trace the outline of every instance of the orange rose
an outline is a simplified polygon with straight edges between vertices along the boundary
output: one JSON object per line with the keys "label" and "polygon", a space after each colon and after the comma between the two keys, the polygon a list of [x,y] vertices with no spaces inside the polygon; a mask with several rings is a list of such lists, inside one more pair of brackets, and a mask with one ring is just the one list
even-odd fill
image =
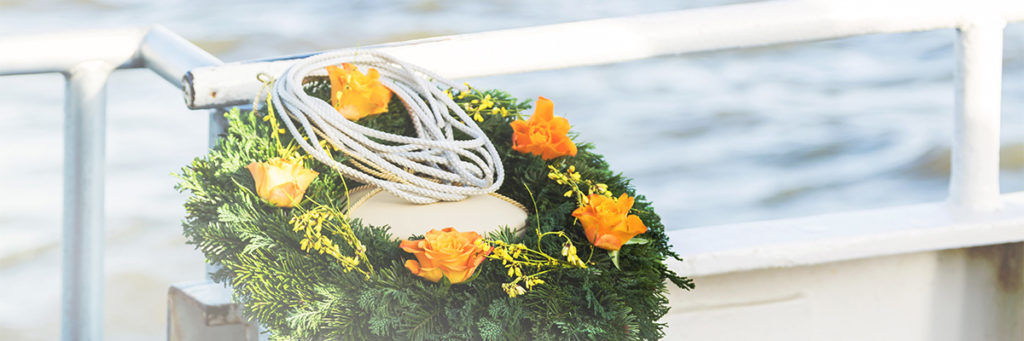
{"label": "orange rose", "polygon": [[317,172],[303,167],[301,161],[278,158],[263,162],[254,162],[246,166],[253,177],[259,197],[278,207],[293,207],[299,203],[304,195],[305,190],[318,174]]}
{"label": "orange rose", "polygon": [[634,203],[634,198],[623,194],[617,199],[602,195],[591,194],[587,205],[578,208],[571,214],[580,220],[586,236],[594,246],[611,251],[619,250],[621,246],[637,235],[647,232],[646,227],[638,216],[628,214]]}
{"label": "orange rose", "polygon": [[541,156],[545,161],[564,155],[576,156],[577,148],[573,141],[567,136],[570,126],[566,118],[553,115],[553,102],[546,98],[540,96],[535,104],[535,109],[533,114],[527,121],[517,120],[510,123],[514,131],[512,149],[522,153],[528,153]]}
{"label": "orange rose", "polygon": [[367,116],[387,112],[392,92],[381,83],[379,79],[380,75],[376,69],[370,68],[366,76],[353,65],[348,63],[342,63],[343,69],[333,65],[326,68],[331,85],[331,102],[333,107],[346,118],[354,121]]}
{"label": "orange rose", "polygon": [[425,239],[417,240],[402,240],[400,246],[404,251],[414,254],[418,260],[407,260],[405,266],[414,274],[437,283],[443,275],[451,284],[462,283],[471,277],[477,267],[491,251],[491,246],[483,249],[476,245],[476,241],[482,238],[477,232],[459,232],[451,227],[440,230],[433,229],[425,234]]}

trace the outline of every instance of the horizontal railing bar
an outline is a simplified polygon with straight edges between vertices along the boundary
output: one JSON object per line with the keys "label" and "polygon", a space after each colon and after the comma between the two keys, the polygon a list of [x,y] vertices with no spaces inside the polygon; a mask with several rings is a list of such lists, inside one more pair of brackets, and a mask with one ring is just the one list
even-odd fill
{"label": "horizontal railing bar", "polygon": [[221,65],[222,61],[208,52],[162,26],[156,25],[148,31],[138,49],[139,55],[145,66],[176,87],[180,87],[183,76],[189,69],[202,66]]}
{"label": "horizontal railing bar", "polygon": [[148,31],[142,28],[124,29],[102,30],[72,32],[32,34],[28,35],[0,36],[0,76],[7,75],[66,72],[84,62],[98,61],[119,68],[137,67],[141,65],[136,57],[139,43]]}
{"label": "horizontal railing bar", "polygon": [[667,232],[676,252],[684,258],[682,262],[671,260],[669,266],[680,274],[690,276],[707,276],[741,271],[810,265],[881,256],[1009,243],[1024,240],[1024,191],[1002,195],[1003,209],[996,212],[981,213],[958,209],[945,202],[863,211],[848,212],[799,218],[715,226],[708,226]]}
{"label": "horizontal railing bar", "polygon": [[101,62],[119,69],[147,67],[176,87],[180,87],[183,76],[190,68],[223,64],[219,59],[180,36],[159,25],[155,25],[149,28],[135,28],[62,33],[53,33],[7,36],[0,36],[0,76],[9,75],[47,73],[55,72],[66,73],[84,62]]}
{"label": "horizontal railing bar", "polygon": [[[441,37],[370,47],[379,49],[453,79],[613,63],[674,54],[819,40],[878,33],[892,33],[957,27],[976,20],[1024,21],[1024,1],[1016,0],[960,1],[928,0],[893,1],[883,0],[810,1],[806,0],[777,0],[689,10]],[[288,61],[235,63],[190,71],[185,82],[187,105],[193,109],[208,108],[242,104],[251,101],[262,84],[255,78],[259,72],[277,76],[293,62]]]}

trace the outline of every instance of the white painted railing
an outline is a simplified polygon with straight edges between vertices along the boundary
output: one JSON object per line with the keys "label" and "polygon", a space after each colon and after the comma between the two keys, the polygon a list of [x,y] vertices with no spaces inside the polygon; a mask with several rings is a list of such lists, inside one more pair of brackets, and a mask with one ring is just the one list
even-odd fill
{"label": "white painted railing", "polygon": [[148,29],[133,29],[0,37],[0,75],[62,72],[66,78],[65,106],[62,262],[62,301],[61,334],[63,340],[101,340],[103,315],[103,269],[106,85],[108,75],[117,69],[146,67],[173,84],[180,85],[181,75],[191,68],[222,63],[218,59],[170,31],[158,26]]}
{"label": "white painted railing", "polygon": [[[805,265],[905,253],[1024,241],[1024,193],[999,195],[998,170],[1003,28],[1007,22],[1024,21],[1024,0],[778,0],[718,7],[426,39],[366,48],[379,48],[451,78],[460,78],[619,62],[673,54],[829,39],[859,35],[957,28],[956,91],[955,130],[949,198],[946,202],[807,218],[689,229],[670,232],[674,246],[688,261],[671,265],[685,275],[703,276],[758,269]],[[102,252],[105,83],[108,73],[121,68],[149,68],[173,84],[183,86],[186,105],[194,109],[223,107],[247,103],[260,87],[255,75],[261,72],[276,74],[289,65],[288,58],[221,65],[219,60],[163,28],[0,37],[0,75],[58,72],[67,75],[64,220],[62,337],[66,340],[99,340],[102,334]],[[224,126],[211,114],[211,142]],[[521,53],[511,53],[503,46],[530,46]]]}

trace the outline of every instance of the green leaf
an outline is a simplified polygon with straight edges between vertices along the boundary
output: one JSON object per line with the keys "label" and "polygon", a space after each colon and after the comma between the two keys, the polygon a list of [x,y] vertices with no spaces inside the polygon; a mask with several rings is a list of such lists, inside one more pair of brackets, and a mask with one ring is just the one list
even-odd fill
{"label": "green leaf", "polygon": [[609,251],[608,255],[611,258],[612,262],[616,268],[617,269],[621,270],[619,263],[619,253],[618,249],[613,251]]}
{"label": "green leaf", "polygon": [[625,243],[624,245],[641,245],[646,244],[650,242],[650,240],[642,238],[636,237],[634,237]]}

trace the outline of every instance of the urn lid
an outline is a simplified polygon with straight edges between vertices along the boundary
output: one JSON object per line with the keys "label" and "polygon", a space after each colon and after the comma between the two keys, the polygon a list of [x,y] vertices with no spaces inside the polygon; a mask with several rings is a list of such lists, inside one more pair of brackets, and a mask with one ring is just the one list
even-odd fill
{"label": "urn lid", "polygon": [[508,198],[496,193],[469,196],[467,199],[455,202],[439,202],[428,204],[414,204],[373,186],[362,186],[349,191],[349,199],[352,203],[349,213],[349,218],[359,218],[366,224],[378,226],[390,225],[393,236],[404,240],[413,235],[421,235],[432,229],[441,229],[447,227],[453,227],[462,232],[477,232],[484,236],[505,226],[520,232],[525,226],[528,213],[524,206]]}

